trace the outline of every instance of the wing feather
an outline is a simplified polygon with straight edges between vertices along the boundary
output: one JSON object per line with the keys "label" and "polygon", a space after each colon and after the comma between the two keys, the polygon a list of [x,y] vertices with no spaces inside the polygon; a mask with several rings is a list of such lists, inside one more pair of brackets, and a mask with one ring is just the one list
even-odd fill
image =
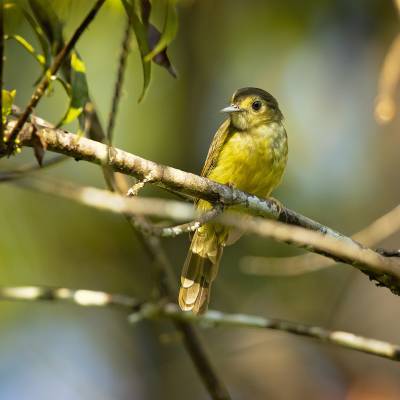
{"label": "wing feather", "polygon": [[214,136],[213,140],[210,146],[205,163],[201,172],[201,176],[207,177],[212,170],[215,166],[218,160],[219,155],[221,150],[229,135],[230,129],[230,119],[228,118],[220,127]]}

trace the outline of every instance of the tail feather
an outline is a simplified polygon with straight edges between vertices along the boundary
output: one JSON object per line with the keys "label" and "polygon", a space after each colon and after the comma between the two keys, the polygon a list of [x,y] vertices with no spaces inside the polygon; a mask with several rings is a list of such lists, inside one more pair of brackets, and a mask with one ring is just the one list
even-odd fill
{"label": "tail feather", "polygon": [[211,286],[211,282],[207,282],[203,277],[202,282],[200,282],[200,289],[198,293],[197,298],[194,304],[192,311],[196,314],[201,314],[207,311],[208,306],[210,299]]}
{"label": "tail feather", "polygon": [[[195,313],[204,313],[207,309],[210,296],[211,285],[217,274],[220,259],[222,255],[223,248],[216,239],[216,235],[212,238],[205,239],[201,234],[196,232],[193,238],[192,243],[183,268],[181,276],[181,286],[178,299],[179,304],[182,310],[187,311],[191,311]],[[211,250],[208,252],[203,248]]]}

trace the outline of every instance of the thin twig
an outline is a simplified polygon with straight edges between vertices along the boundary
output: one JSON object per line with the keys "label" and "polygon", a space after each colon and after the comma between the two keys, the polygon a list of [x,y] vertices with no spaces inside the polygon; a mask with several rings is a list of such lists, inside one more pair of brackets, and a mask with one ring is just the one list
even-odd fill
{"label": "thin twig", "polygon": [[95,17],[103,4],[104,4],[105,0],[97,0],[96,2],[80,25],[78,27],[70,39],[61,50],[55,58],[53,62],[37,86],[29,102],[24,111],[13,128],[8,138],[8,153],[11,154],[14,148],[15,140],[24,125],[28,120],[32,112],[46,91],[54,76],[68,56],[70,52],[74,47],[81,36]]}
{"label": "thin twig", "polygon": [[[308,253],[296,256],[286,257],[265,257],[245,256],[240,261],[240,266],[243,272],[250,274],[270,276],[294,276],[317,271],[334,266],[336,262],[320,255]],[[367,247],[372,247],[376,246],[382,241],[392,235],[400,229],[400,205],[396,207],[374,221],[369,225],[353,235],[352,238]]]}
{"label": "thin twig", "polygon": [[386,124],[393,120],[393,119],[396,114],[396,92],[400,78],[400,34],[398,34],[393,41],[385,57],[381,70],[379,80],[377,97],[375,103],[375,108],[374,112],[376,121],[382,124]]}
{"label": "thin twig", "polygon": [[69,157],[61,155],[52,158],[48,160],[43,161],[42,165],[40,165],[36,162],[27,164],[11,170],[0,171],[0,182],[8,182],[17,179],[25,178],[29,174],[50,166],[56,165],[64,161],[69,160]]}
{"label": "thin twig", "polygon": [[[108,144],[108,155],[107,159],[102,166],[103,175],[108,188],[113,191],[118,189],[118,185],[115,178],[114,172],[110,169],[109,164],[114,152],[112,145],[113,141],[113,135],[115,123],[118,111],[118,107],[121,99],[121,95],[129,51],[130,50],[129,45],[131,37],[131,19],[129,15],[126,20],[126,24],[124,34],[121,45],[121,51],[119,59],[117,75],[116,81],[114,87],[114,91],[112,99],[111,109],[109,115],[106,133],[102,131],[97,133],[105,137],[102,139]],[[100,124],[96,126],[99,128]]]}
{"label": "thin twig", "polygon": [[116,306],[130,309],[134,312],[142,303],[131,297],[118,294],[111,294],[106,292],[81,289],[74,289],[62,287],[32,286],[19,286],[15,287],[0,287],[0,300],[42,301],[62,301],[75,303],[76,305],[83,306],[99,307]]}
{"label": "thin twig", "polygon": [[[192,322],[208,328],[225,327],[271,329],[308,337],[343,347],[400,362],[400,346],[386,342],[356,335],[352,333],[341,331],[332,331],[316,326],[312,326],[290,321],[243,314],[229,314],[218,311],[211,310],[202,315],[196,315],[192,313],[183,312],[173,303],[166,304],[143,302],[129,296],[118,294],[112,294],[102,291],[97,291],[82,289],[73,289],[62,287],[30,286],[22,286],[18,287],[0,287],[0,300],[13,301],[59,301],[72,303],[79,306],[88,307],[105,307],[116,306],[133,313],[128,318],[129,323],[135,323],[144,318],[153,319],[163,317],[176,322],[184,327],[189,327],[188,322]],[[230,398],[221,392],[217,398],[222,399]],[[198,348],[197,343],[192,343],[196,352]]]}
{"label": "thin twig", "polygon": [[351,265],[367,275],[371,278],[376,279],[376,274],[381,274],[383,282],[378,281],[390,289],[394,294],[400,294],[400,262],[394,258],[389,257],[385,257],[369,248],[366,248],[360,245],[356,246],[349,242],[345,242],[336,238],[296,226],[292,226],[276,221],[257,218],[248,218],[244,219],[227,215],[225,215],[219,218],[226,224],[266,237],[272,238],[279,241],[291,244],[309,251],[325,255],[337,261]]}
{"label": "thin twig", "polygon": [[141,197],[129,198],[110,191],[87,186],[85,187],[76,185],[72,183],[43,177],[34,176],[30,176],[29,179],[20,179],[15,182],[16,185],[41,192],[70,199],[82,204],[102,210],[104,210],[119,214],[125,214],[128,216],[144,215],[148,216],[150,215],[162,218],[167,218],[176,221],[186,221],[197,217],[194,212],[192,205],[178,201]]}
{"label": "thin twig", "polygon": [[111,147],[113,140],[113,134],[118,108],[119,102],[121,97],[121,93],[124,80],[124,76],[128,57],[130,48],[129,44],[131,39],[131,22],[129,17],[127,17],[125,29],[123,39],[121,45],[121,51],[119,59],[119,63],[116,82],[115,85],[110,114],[109,116],[106,134],[108,143]]}
{"label": "thin twig", "polygon": [[[374,112],[376,121],[381,124],[386,124],[392,121],[396,113],[397,106],[396,105],[396,92],[400,79],[400,34],[397,34],[391,44],[389,49],[386,54],[381,68],[378,86],[378,93],[375,102],[375,107]],[[397,10],[399,17],[400,15],[400,0],[393,0],[394,4]]]}
{"label": "thin twig", "polygon": [[141,230],[142,229],[150,235],[173,238],[182,234],[189,233],[196,231],[199,227],[208,222],[214,219],[223,212],[223,206],[217,205],[210,210],[202,214],[197,218],[192,221],[186,223],[168,227],[162,227],[151,224],[145,224],[140,226]]}
{"label": "thin twig", "polygon": [[162,308],[161,313],[170,318],[175,318],[184,321],[189,321],[198,323],[207,327],[234,327],[251,328],[270,329],[282,331],[297,335],[309,337],[350,349],[374,355],[396,361],[400,361],[400,346],[386,342],[356,335],[352,333],[341,331],[332,331],[316,326],[312,326],[299,323],[272,318],[268,318],[242,314],[226,314],[219,311],[215,311],[211,310],[202,315],[198,315],[188,312],[183,312],[174,304],[167,304]]}
{"label": "thin twig", "polygon": [[[185,348],[189,355],[198,374],[206,388],[210,396],[214,400],[228,400],[232,398],[214,366],[200,337],[194,326],[189,322],[172,319],[172,323],[181,334]],[[159,280],[160,298],[167,298],[173,301],[176,297],[176,285],[174,285],[175,280],[172,271],[172,267],[162,246],[159,238],[155,236],[147,235],[141,231],[135,230],[138,234],[146,250],[159,271]],[[141,218],[136,216],[130,219],[131,225],[133,229]],[[146,219],[142,219],[142,224],[146,223]]]}

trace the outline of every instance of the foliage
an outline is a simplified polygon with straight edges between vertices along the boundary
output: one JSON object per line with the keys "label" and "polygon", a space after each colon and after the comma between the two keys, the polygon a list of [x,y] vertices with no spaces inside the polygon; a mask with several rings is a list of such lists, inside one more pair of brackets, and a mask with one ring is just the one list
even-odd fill
{"label": "foliage", "polygon": [[2,91],[2,118],[3,124],[5,124],[7,119],[7,117],[11,112],[14,99],[16,94],[16,90],[8,91],[4,89]]}
{"label": "foliage", "polygon": [[[167,54],[167,48],[176,36],[178,24],[176,8],[176,0],[166,0],[164,24],[162,32],[150,22],[152,7],[149,0],[122,0],[127,16],[130,20],[137,42],[143,69],[143,84],[142,91],[139,97],[139,102],[143,99],[151,80],[151,66],[153,62],[165,68],[172,76],[176,77],[176,72]],[[22,36],[16,34],[6,35],[5,39],[17,41],[42,67],[42,72],[36,83],[46,74],[51,63],[64,46],[63,28],[64,24],[56,11],[56,6],[53,2],[46,0],[28,0],[31,12],[13,2],[7,3],[6,10],[18,8],[34,32],[40,44],[40,53],[36,50],[32,44]],[[75,49],[70,55],[67,62],[63,66],[61,72],[51,79],[59,82],[64,89],[69,99],[69,105],[63,116],[56,126],[68,124],[79,118],[80,130],[84,130],[85,119],[80,117],[85,107],[90,101],[89,90],[86,75],[86,64]]]}

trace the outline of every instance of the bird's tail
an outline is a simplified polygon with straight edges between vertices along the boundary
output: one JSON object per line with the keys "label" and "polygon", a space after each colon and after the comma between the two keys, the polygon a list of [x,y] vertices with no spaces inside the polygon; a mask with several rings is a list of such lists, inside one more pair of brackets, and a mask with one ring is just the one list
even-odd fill
{"label": "bird's tail", "polygon": [[189,251],[184,264],[181,275],[181,285],[178,299],[181,309],[185,311],[191,311],[197,314],[203,313],[207,310],[210,296],[211,285],[217,274],[219,265],[223,250],[223,245],[220,240],[221,234],[217,234],[213,226],[209,225],[204,225],[194,234]]}

